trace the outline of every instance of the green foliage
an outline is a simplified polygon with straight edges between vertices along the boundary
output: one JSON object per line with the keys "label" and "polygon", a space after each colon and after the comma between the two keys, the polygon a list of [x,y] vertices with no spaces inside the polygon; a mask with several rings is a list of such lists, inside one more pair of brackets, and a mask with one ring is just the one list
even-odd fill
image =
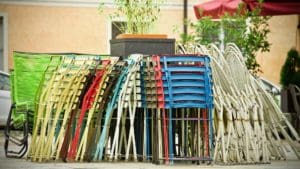
{"label": "green foliage", "polygon": [[268,52],[270,49],[270,45],[272,45],[268,42],[267,37],[270,32],[270,30],[268,22],[270,18],[271,17],[265,17],[259,16],[260,10],[261,12],[260,8],[258,8],[251,12],[247,12],[245,16],[250,18],[250,22],[249,33],[245,31],[245,38],[240,45],[241,48],[244,54],[247,59],[246,64],[249,70],[251,70],[253,74],[255,74],[259,72],[261,72],[260,67],[256,60],[256,56],[257,52]]}
{"label": "green foliage", "polygon": [[286,60],[283,66],[282,67],[280,77],[280,83],[283,87],[287,87],[290,84],[294,84],[300,87],[300,58],[299,54],[295,49],[291,49],[288,53]]}
{"label": "green foliage", "polygon": [[[180,39],[175,41],[177,42],[175,43],[181,44],[185,44],[189,43],[193,44],[194,43],[194,39],[195,39],[194,33],[184,34],[186,33],[180,33],[180,31],[178,25],[173,25],[173,32],[174,32],[180,35]],[[190,20],[184,20],[184,24],[188,26],[191,26],[192,24]]]}
{"label": "green foliage", "polygon": [[268,42],[267,37],[270,32],[268,21],[270,17],[259,16],[260,8],[258,8],[252,11],[245,11],[243,5],[240,5],[236,13],[233,15],[226,14],[217,21],[210,18],[212,17],[203,17],[195,23],[190,23],[189,25],[193,30],[187,35],[182,35],[180,36],[187,39],[181,39],[181,43],[185,44],[188,43],[198,43],[206,45],[206,44],[213,43],[217,45],[221,45],[221,40],[219,36],[223,30],[224,36],[223,43],[234,43],[240,48],[243,53],[243,55],[246,59],[246,64],[251,73],[255,75],[259,72],[261,72],[260,66],[256,60],[256,56],[257,52],[265,52],[269,51],[270,47],[270,43]]}
{"label": "green foliage", "polygon": [[203,17],[202,19],[197,22],[193,24],[191,24],[192,27],[195,31],[195,42],[202,43],[200,44],[206,45],[210,43],[220,44],[221,42],[219,38],[220,28],[220,22],[215,22],[209,17]]}
{"label": "green foliage", "polygon": [[160,12],[160,5],[165,1],[163,0],[114,0],[117,8],[116,10],[110,17],[112,20],[118,18],[126,16],[125,17],[125,22],[122,26],[118,26],[119,30],[123,33],[138,34],[142,34],[149,33],[153,24],[158,18],[158,16]]}

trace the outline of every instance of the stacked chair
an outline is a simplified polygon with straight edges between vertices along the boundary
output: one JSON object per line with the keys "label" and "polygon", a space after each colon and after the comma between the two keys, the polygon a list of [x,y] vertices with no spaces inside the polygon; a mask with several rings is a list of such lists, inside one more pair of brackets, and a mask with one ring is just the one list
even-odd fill
{"label": "stacked chair", "polygon": [[[53,74],[57,73],[57,68],[62,62],[63,58],[69,58],[74,60],[82,58],[91,57],[94,59],[104,58],[107,56],[89,55],[85,54],[65,53],[58,53],[54,54],[40,53],[14,52],[13,55],[14,64],[14,68],[11,72],[10,81],[11,79],[11,92],[12,104],[5,129],[5,155],[8,157],[18,158],[22,158],[26,154],[28,147],[28,138],[29,134],[33,131],[37,121],[37,116],[38,103],[40,99],[42,90],[45,85],[51,85],[48,83]],[[22,136],[15,133],[11,131],[16,129],[22,131]],[[15,148],[15,145],[20,149],[18,150],[10,148],[11,144]]]}
{"label": "stacked chair", "polygon": [[[5,132],[5,152],[7,157],[21,158],[27,153],[27,158],[34,162],[57,161],[73,162],[80,161],[136,161],[151,162],[157,164],[171,164],[183,162],[191,162],[196,164],[213,162],[225,164],[241,164],[268,163],[272,159],[286,159],[286,146],[290,146],[290,150],[300,159],[299,136],[284,116],[272,98],[249,72],[244,64],[242,54],[235,45],[227,45],[224,55],[214,46],[207,48],[201,45],[192,48],[191,52],[203,53],[208,55],[192,54],[166,55],[156,55],[148,56],[137,54],[128,56],[127,58],[84,54],[39,54],[14,52],[14,70],[11,75],[12,93],[13,104],[9,115]],[[22,136],[15,135],[12,129],[19,129],[23,131]],[[12,143],[18,145],[19,151],[14,151],[9,148]],[[32,134],[30,146],[28,147],[28,137]]]}
{"label": "stacked chair", "polygon": [[[53,65],[54,67],[60,63],[60,59],[54,55],[46,54],[39,54],[18,52],[14,52],[14,58],[13,56],[14,65],[14,69],[11,73],[10,77],[12,105],[7,119],[7,123],[5,129],[5,154],[7,157],[22,158],[26,154],[28,147],[28,134],[32,131],[34,124],[34,114],[36,99],[36,93],[38,93],[39,85],[41,81],[44,77],[44,72],[50,72],[52,69],[47,70],[49,65]],[[22,130],[22,136],[14,134],[12,131],[13,129]],[[20,149],[10,149],[11,144],[15,145]]]}
{"label": "stacked chair", "polygon": [[159,55],[147,56],[136,54],[130,56],[126,59],[86,55],[55,55],[46,63],[37,88],[35,100],[32,110],[34,121],[31,131],[32,137],[27,157],[33,161],[40,162],[58,160],[62,160],[66,162],[77,161],[139,161],[152,162],[158,164],[172,164],[178,161],[190,161],[198,163],[213,160],[212,156],[214,136],[212,125],[213,95],[210,62],[209,56],[195,55]]}
{"label": "stacked chair", "polygon": [[163,108],[163,133],[164,153],[164,160],[171,163],[175,160],[208,161],[212,160],[211,154],[213,138],[212,117],[213,99],[211,70],[209,64],[209,57],[197,55],[184,55],[178,56],[165,55],[161,56],[152,56],[156,64],[155,69],[157,76],[155,76],[157,83],[158,106]]}

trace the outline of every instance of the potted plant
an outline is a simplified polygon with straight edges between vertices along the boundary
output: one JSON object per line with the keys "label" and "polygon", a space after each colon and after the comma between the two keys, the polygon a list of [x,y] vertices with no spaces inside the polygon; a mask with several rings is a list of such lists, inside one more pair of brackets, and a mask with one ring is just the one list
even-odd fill
{"label": "potted plant", "polygon": [[111,55],[123,56],[127,56],[132,53],[153,54],[161,54],[166,53],[171,54],[175,52],[175,39],[167,39],[167,35],[159,34],[150,34],[151,30],[152,32],[153,24],[157,21],[160,11],[160,7],[164,0],[114,0],[117,10],[110,16],[112,20],[113,19],[123,17],[125,18],[125,22],[121,25],[117,25],[118,29],[123,33],[118,35],[116,39],[110,40]]}

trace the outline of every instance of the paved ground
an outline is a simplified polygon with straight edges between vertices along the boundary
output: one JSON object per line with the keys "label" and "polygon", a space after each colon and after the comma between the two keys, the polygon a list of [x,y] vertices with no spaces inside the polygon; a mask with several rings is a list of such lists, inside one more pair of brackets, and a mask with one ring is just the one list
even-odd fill
{"label": "paved ground", "polygon": [[5,157],[4,152],[4,147],[3,149],[4,141],[3,132],[4,131],[0,130],[0,169],[20,169],[18,168],[27,169],[68,169],[109,169],[118,168],[123,169],[121,168],[128,169],[154,169],[158,168],[162,169],[166,168],[173,169],[189,169],[198,168],[221,169],[241,169],[239,168],[248,169],[300,169],[300,160],[275,161],[272,161],[271,164],[255,165],[233,165],[227,166],[213,165],[209,165],[204,164],[200,165],[185,164],[167,165],[157,165],[146,163],[121,162],[107,163],[109,162],[89,163],[66,163],[60,162],[38,163],[34,163],[30,161],[26,161],[25,159],[9,159]]}

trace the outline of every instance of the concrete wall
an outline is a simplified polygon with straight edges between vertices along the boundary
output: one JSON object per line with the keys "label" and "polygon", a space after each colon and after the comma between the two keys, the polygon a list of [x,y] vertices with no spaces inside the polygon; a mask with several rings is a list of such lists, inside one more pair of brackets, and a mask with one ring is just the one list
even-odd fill
{"label": "concrete wall", "polygon": [[[44,52],[68,52],[91,53],[106,54],[109,50],[109,42],[111,30],[109,15],[114,9],[111,7],[105,7],[103,13],[99,14],[95,5],[87,6],[78,6],[48,4],[44,5],[28,4],[20,4],[2,3],[0,6],[0,12],[4,12],[8,14],[8,35],[9,67],[13,67],[12,58],[13,51]],[[269,39],[272,44],[270,53],[259,54],[258,61],[261,64],[263,72],[262,76],[278,84],[280,68],[284,62],[287,52],[291,47],[296,46],[296,35],[298,20],[298,16],[293,15],[289,16],[277,16],[272,18],[270,22],[271,32]],[[182,25],[183,11],[182,0],[168,0],[162,11],[153,32],[166,34],[171,38],[177,38],[180,36],[173,31],[174,24],[178,26],[180,31],[182,30]],[[195,20],[192,4],[200,3],[198,0],[189,0],[189,19]]]}

